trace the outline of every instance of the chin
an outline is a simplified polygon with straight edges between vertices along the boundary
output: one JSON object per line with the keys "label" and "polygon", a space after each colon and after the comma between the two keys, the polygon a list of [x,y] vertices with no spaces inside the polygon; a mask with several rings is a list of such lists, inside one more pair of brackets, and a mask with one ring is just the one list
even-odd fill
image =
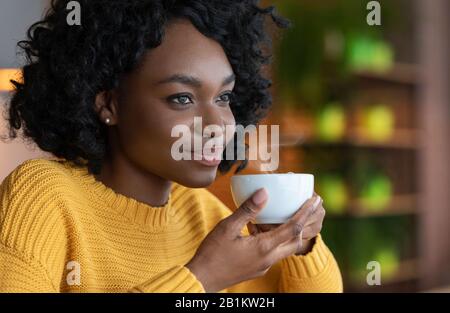
{"label": "chin", "polygon": [[195,171],[192,169],[186,171],[187,176],[182,179],[176,180],[176,182],[184,186],[191,188],[204,188],[208,187],[215,181],[217,172],[217,167],[210,169],[207,171]]}

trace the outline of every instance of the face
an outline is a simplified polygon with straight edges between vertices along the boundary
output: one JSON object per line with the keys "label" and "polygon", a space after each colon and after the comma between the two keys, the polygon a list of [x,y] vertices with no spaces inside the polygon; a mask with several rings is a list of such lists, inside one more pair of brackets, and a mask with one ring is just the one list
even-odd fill
{"label": "face", "polygon": [[215,179],[218,166],[195,160],[175,160],[171,153],[172,145],[181,138],[172,136],[172,129],[178,125],[185,125],[190,131],[191,150],[194,150],[194,141],[201,142],[202,148],[208,140],[194,128],[194,117],[202,117],[201,130],[211,124],[223,127],[223,132],[217,131],[214,137],[220,138],[224,147],[233,137],[233,132],[225,131],[225,125],[235,125],[235,120],[229,105],[230,94],[234,87],[234,77],[232,68],[221,45],[202,34],[187,20],[176,20],[168,25],[161,45],[147,52],[136,70],[123,79],[118,89],[114,91],[111,110],[106,113],[111,120],[109,130],[110,154],[117,154],[144,171],[189,187],[204,187],[210,185]]}

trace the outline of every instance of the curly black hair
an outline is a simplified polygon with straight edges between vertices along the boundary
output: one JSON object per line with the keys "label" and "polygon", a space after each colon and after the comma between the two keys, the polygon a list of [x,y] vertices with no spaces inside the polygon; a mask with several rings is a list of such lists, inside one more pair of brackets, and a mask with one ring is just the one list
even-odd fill
{"label": "curly black hair", "polygon": [[[267,16],[280,28],[289,27],[289,21],[277,14],[274,7],[261,8],[257,0],[80,0],[82,25],[70,26],[67,22],[69,0],[53,0],[43,20],[35,23],[28,29],[27,39],[19,42],[18,46],[26,57],[26,64],[22,69],[22,81],[11,80],[15,87],[8,109],[9,136],[14,139],[21,128],[25,137],[35,142],[41,149],[61,158],[72,161],[78,165],[87,163],[90,173],[98,173],[107,147],[106,127],[100,120],[94,109],[95,96],[100,92],[116,88],[122,75],[135,69],[146,50],[159,46],[163,39],[165,26],[172,18],[187,18],[202,34],[217,41],[223,47],[236,76],[234,96],[230,105],[237,124],[245,126],[257,123],[266,116],[272,100],[268,90],[272,82],[262,76],[262,67],[271,61],[270,48],[271,41],[265,22]],[[219,166],[220,173],[227,173],[237,160],[223,160]],[[240,163],[235,173],[246,167],[247,159]]]}

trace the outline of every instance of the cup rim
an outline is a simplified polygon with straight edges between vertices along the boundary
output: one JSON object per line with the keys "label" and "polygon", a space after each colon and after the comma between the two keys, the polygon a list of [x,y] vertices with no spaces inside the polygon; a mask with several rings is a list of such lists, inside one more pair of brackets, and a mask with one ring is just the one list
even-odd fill
{"label": "cup rim", "polygon": [[271,173],[273,174],[267,173],[262,173],[260,174],[238,174],[231,176],[231,180],[232,179],[243,177],[253,177],[272,176],[270,177],[277,176],[285,176],[290,175],[301,176],[314,177],[314,175],[309,173]]}

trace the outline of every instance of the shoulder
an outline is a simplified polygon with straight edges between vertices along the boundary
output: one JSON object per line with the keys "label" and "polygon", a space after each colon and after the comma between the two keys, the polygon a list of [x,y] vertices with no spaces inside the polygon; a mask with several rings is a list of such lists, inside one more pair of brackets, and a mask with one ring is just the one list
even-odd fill
{"label": "shoulder", "polygon": [[68,185],[71,179],[69,170],[62,160],[56,159],[32,159],[24,162],[15,168],[3,181],[0,186],[0,241],[4,244],[11,245],[20,241],[19,238],[40,236],[44,233],[38,230],[38,225],[43,227],[49,223],[56,223],[52,225],[58,225],[57,220],[63,221],[62,212],[57,209],[63,191]]}
{"label": "shoulder", "polygon": [[1,185],[2,187],[12,192],[27,191],[32,191],[36,187],[42,185],[54,184],[61,180],[67,179],[69,172],[68,168],[63,160],[59,159],[49,159],[40,158],[36,159],[32,159],[25,161],[14,169],[4,180]]}
{"label": "shoulder", "polygon": [[40,158],[36,159],[30,159],[17,166],[3,181],[0,186],[0,192],[3,198],[7,198],[11,201],[18,200],[36,195],[43,196],[47,196],[50,194],[56,195],[59,191],[63,190],[67,187],[67,183],[71,180],[70,170],[66,163],[68,163],[61,159],[47,159]]}

